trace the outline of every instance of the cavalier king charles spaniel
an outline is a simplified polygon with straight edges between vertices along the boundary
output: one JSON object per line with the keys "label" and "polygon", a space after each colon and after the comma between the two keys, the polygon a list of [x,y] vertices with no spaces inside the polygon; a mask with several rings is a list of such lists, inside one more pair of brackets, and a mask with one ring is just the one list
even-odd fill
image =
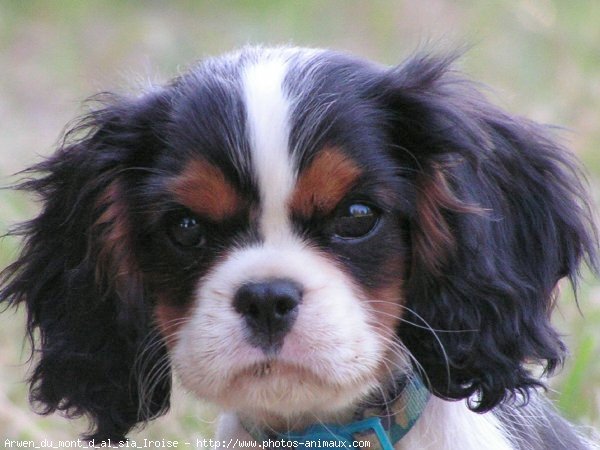
{"label": "cavalier king charles spaniel", "polygon": [[574,285],[582,259],[596,268],[597,240],[580,166],[545,127],[492,106],[452,65],[454,58],[417,54],[398,67],[386,67],[335,51],[285,48],[252,48],[207,60],[163,86],[154,87],[137,96],[103,95],[100,105],[71,129],[55,154],[29,170],[34,173],[19,185],[41,199],[40,214],[12,232],[24,236],[23,253],[3,272],[1,296],[6,305],[26,305],[28,333],[34,343],[35,367],[31,375],[31,398],[44,415],[58,410],[70,417],[85,415],[91,422],[88,440],[122,442],[130,429],[168,411],[172,371],[188,392],[221,408],[217,439],[255,440],[264,447],[310,448],[319,445],[391,449],[582,449],[591,446],[542,396],[543,378],[561,364],[566,349],[550,321],[560,279],[567,277]]}

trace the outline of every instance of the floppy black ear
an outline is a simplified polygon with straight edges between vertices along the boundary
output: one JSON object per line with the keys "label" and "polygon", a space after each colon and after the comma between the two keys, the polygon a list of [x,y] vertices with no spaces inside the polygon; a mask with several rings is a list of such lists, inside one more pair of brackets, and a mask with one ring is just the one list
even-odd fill
{"label": "floppy black ear", "polygon": [[133,425],[164,412],[168,407],[170,379],[165,350],[151,322],[150,301],[145,294],[143,275],[138,271],[131,239],[130,206],[126,193],[135,183],[136,172],[127,169],[147,166],[156,152],[151,125],[164,109],[163,100],[158,95],[135,100],[113,99],[110,104],[89,115],[66,136],[66,141],[52,157],[27,171],[36,174],[18,187],[36,193],[41,201],[41,210],[36,218],[21,225],[13,233],[24,237],[24,246],[20,257],[2,273],[1,300],[11,305],[25,304],[28,314],[28,330],[34,346],[35,369],[31,377],[31,398],[43,415],[61,410],[71,417],[83,415],[90,417],[91,427],[88,439],[121,441]]}
{"label": "floppy black ear", "polygon": [[415,57],[405,65],[388,72],[379,88],[379,96],[389,114],[389,131],[394,143],[393,152],[414,189],[413,216],[409,218],[411,258],[405,289],[407,307],[406,318],[421,327],[403,323],[399,331],[400,337],[424,368],[436,394],[449,399],[471,398],[471,408],[478,411],[488,410],[519,390],[527,397],[528,388],[541,384],[525,366],[536,361],[551,373],[562,360],[565,348],[549,320],[557,281],[566,276],[575,284],[580,262],[585,257],[596,268],[597,242],[580,170],[574,158],[552,138],[548,129],[521,118],[513,117],[490,105],[471,84],[458,76],[449,68],[453,58],[438,59],[420,55]]}

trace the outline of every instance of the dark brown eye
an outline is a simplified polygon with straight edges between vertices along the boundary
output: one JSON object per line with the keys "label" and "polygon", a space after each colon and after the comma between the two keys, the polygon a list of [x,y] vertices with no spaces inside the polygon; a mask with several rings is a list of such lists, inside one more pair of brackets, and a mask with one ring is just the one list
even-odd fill
{"label": "dark brown eye", "polygon": [[185,215],[178,218],[172,221],[169,227],[169,234],[173,242],[179,246],[187,248],[202,246],[205,242],[205,237],[201,226],[197,217]]}
{"label": "dark brown eye", "polygon": [[374,208],[362,203],[354,203],[342,208],[334,220],[334,234],[339,237],[349,239],[353,239],[362,237],[368,234],[375,226],[379,219],[379,213],[374,210]]}

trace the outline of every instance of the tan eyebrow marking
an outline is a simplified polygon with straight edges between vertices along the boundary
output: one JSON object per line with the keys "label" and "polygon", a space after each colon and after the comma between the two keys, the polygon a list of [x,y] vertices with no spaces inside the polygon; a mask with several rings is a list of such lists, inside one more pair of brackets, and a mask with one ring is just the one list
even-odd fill
{"label": "tan eyebrow marking", "polygon": [[355,184],[362,173],[361,169],[337,147],[326,147],[317,154],[309,167],[300,174],[290,203],[292,212],[302,217],[310,217],[316,212],[327,213],[333,210]]}
{"label": "tan eyebrow marking", "polygon": [[215,221],[221,221],[234,215],[241,208],[242,202],[240,195],[227,179],[221,170],[214,165],[204,160],[191,161],[182,173],[175,177],[170,187],[179,201],[194,212],[205,216]]}

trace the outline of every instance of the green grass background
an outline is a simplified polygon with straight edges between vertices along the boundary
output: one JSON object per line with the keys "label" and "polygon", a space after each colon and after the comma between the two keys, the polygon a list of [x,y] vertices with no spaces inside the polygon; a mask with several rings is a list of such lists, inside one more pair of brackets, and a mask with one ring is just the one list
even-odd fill
{"label": "green grass background", "polygon": [[[541,122],[564,125],[563,137],[586,165],[596,198],[600,176],[600,0],[509,0],[317,1],[117,1],[1,1],[0,6],[0,184],[5,185],[14,179],[9,176],[51,152],[64,124],[81,112],[81,99],[101,90],[122,90],[152,81],[166,80],[194,61],[248,43],[291,44],[342,49],[393,65],[418,47],[449,49],[466,44],[472,46],[461,62],[463,71],[494,88],[490,94],[493,100],[516,114],[527,115]],[[600,281],[587,275],[581,289],[580,312],[567,288],[555,317],[573,354],[560,375],[552,380],[550,394],[567,417],[595,429],[600,426]],[[85,427],[85,422],[70,423],[58,415],[42,418],[31,412],[27,402],[27,390],[22,381],[26,374],[28,349],[23,340],[24,320],[22,311],[0,314],[0,448],[4,438],[75,438]],[[136,438],[191,438],[211,435],[214,411],[178,390],[175,410],[132,436]],[[4,232],[8,226],[35,213],[36,205],[20,194],[0,190],[0,232]],[[0,242],[0,268],[16,255],[17,243],[9,238]]]}

